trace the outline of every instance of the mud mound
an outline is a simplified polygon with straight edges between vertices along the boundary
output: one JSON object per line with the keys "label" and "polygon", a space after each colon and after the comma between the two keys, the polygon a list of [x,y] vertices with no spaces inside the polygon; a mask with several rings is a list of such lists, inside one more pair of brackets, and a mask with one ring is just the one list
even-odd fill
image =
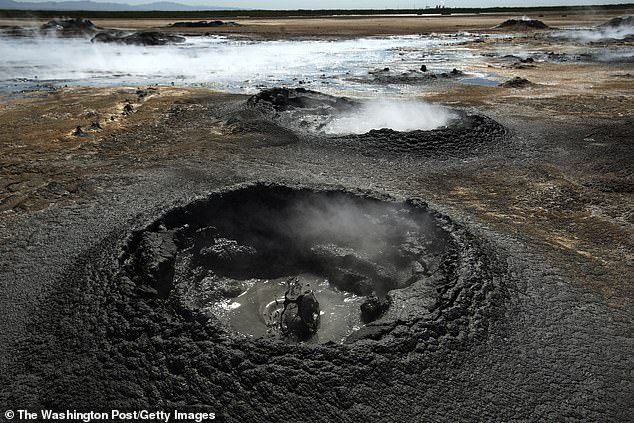
{"label": "mud mound", "polygon": [[515,77],[499,85],[502,87],[509,88],[524,88],[532,86],[533,85],[535,85],[527,79],[519,77]]}
{"label": "mud mound", "polygon": [[45,32],[53,31],[68,35],[72,35],[89,34],[97,32],[100,28],[93,24],[90,20],[83,18],[72,18],[68,19],[54,19],[42,25],[40,29]]}
{"label": "mud mound", "polygon": [[345,109],[355,104],[353,101],[342,97],[336,97],[303,88],[272,88],[261,92],[251,97],[248,101],[248,105],[265,109],[272,109],[278,112],[288,111],[295,109],[321,109],[325,112],[332,109],[337,110]]}
{"label": "mud mound", "polygon": [[344,97],[337,97],[301,88],[272,88],[261,92],[249,98],[246,104],[248,109],[256,112],[267,121],[275,124],[294,132],[318,132],[336,115],[355,108],[360,104],[355,101]]}
{"label": "mud mound", "polygon": [[452,70],[444,72],[429,72],[426,70],[413,70],[405,72],[393,72],[389,70],[374,72],[370,72],[366,78],[361,77],[349,78],[350,81],[365,83],[384,84],[401,84],[406,85],[427,84],[461,78],[466,75],[463,71],[453,68]]}
{"label": "mud mound", "polygon": [[634,28],[634,16],[631,15],[627,16],[616,17],[598,26],[598,28],[605,29],[621,29]]}
{"label": "mud mound", "polygon": [[[207,198],[173,209],[146,227],[130,234],[125,242],[110,239],[82,259],[68,277],[70,286],[52,297],[37,326],[46,335],[29,340],[23,353],[30,365],[28,373],[11,381],[16,387],[37,386],[38,397],[23,397],[24,389],[13,389],[10,399],[38,406],[107,409],[114,401],[120,409],[135,409],[161,403],[191,411],[215,411],[221,421],[271,421],[288,411],[288,398],[294,400],[292,419],[306,422],[317,414],[323,415],[359,417],[352,404],[368,407],[402,381],[403,374],[415,374],[424,387],[426,369],[447,366],[461,354],[486,341],[490,326],[502,315],[507,297],[501,283],[505,271],[490,247],[444,217],[431,212],[421,200],[402,201],[340,191],[299,189],[280,186],[256,185],[212,194]],[[372,275],[372,283],[406,283],[392,288],[389,302],[369,298],[363,312],[366,319],[378,318],[347,337],[346,344],[288,343],[273,339],[250,339],[229,328],[201,304],[220,297],[240,295],[234,278],[255,276],[264,278],[292,274],[310,267],[313,271],[359,274],[337,283],[362,286],[363,276]],[[218,245],[212,252],[199,254],[202,249]],[[382,253],[374,245],[391,246]]]}
{"label": "mud mound", "polygon": [[139,32],[128,35],[117,31],[109,31],[107,32],[101,32],[95,35],[91,40],[91,42],[108,43],[115,43],[132,45],[151,46],[158,46],[181,43],[185,42],[185,38],[180,36],[173,35],[160,32]]}
{"label": "mud mound", "polygon": [[503,141],[506,135],[506,131],[504,127],[494,120],[483,116],[461,114],[458,118],[453,120],[451,124],[446,127],[427,131],[419,131],[401,132],[388,129],[374,130],[364,134],[339,137],[335,139],[347,147],[360,150],[369,155],[391,153],[400,154],[404,153],[430,156],[459,155],[469,154],[482,146],[490,146]]}
{"label": "mud mound", "polygon": [[72,18],[70,19],[54,19],[42,25],[41,29],[50,29],[73,30],[95,30],[99,28],[90,21],[90,20],[82,18]]}
{"label": "mud mound", "polygon": [[502,29],[506,29],[522,31],[531,30],[548,29],[549,27],[540,20],[531,19],[527,17],[523,17],[519,18],[515,18],[507,20],[499,24],[494,28]]}

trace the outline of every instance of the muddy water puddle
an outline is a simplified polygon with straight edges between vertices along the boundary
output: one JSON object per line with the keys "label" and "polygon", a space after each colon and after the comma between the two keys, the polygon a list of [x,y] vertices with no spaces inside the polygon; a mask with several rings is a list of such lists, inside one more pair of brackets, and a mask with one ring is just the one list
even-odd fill
{"label": "muddy water puddle", "polygon": [[[239,333],[256,338],[263,337],[276,337],[279,324],[279,317],[283,308],[284,296],[288,288],[289,276],[272,279],[252,279],[245,281],[243,286],[245,290],[237,297],[217,302],[210,305],[208,310],[218,317],[226,326]],[[340,290],[330,284],[328,280],[315,274],[305,273],[298,276],[306,289],[311,289],[320,305],[320,323],[318,333],[308,341],[312,343],[343,342],[346,337],[363,325],[360,318],[360,305],[364,302],[364,297]]]}

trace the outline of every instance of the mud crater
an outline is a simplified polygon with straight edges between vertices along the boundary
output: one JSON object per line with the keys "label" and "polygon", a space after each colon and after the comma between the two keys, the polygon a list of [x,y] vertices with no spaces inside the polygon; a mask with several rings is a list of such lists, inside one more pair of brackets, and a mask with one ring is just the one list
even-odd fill
{"label": "mud crater", "polygon": [[[421,103],[418,111],[413,103],[414,112],[408,113],[407,103],[377,99],[370,102],[342,97],[336,97],[307,89],[273,88],[259,93],[249,98],[246,104],[248,109],[257,111],[266,119],[282,127],[300,134],[306,139],[318,140],[330,147],[344,147],[358,151],[365,155],[386,154],[411,154],[426,156],[462,156],[480,153],[503,142],[508,134],[506,128],[495,120],[483,115],[471,114],[464,111],[441,106]],[[356,115],[360,118],[371,121],[380,120],[386,115],[391,115],[399,123],[391,126],[388,118],[382,127],[363,132],[335,133],[330,131],[337,120],[342,118],[353,127]],[[397,127],[404,124],[403,119],[410,125],[414,122],[420,122],[420,129],[411,127],[404,131]],[[363,127],[368,125],[356,125]]]}
{"label": "mud crater", "polygon": [[146,228],[133,234],[120,261],[123,275],[135,283],[137,294],[156,306],[167,304],[200,314],[230,338],[258,339],[313,343],[351,343],[363,340],[377,340],[396,334],[413,336],[421,329],[429,339],[431,326],[437,336],[466,329],[472,336],[486,330],[485,317],[491,314],[490,306],[501,306],[499,282],[495,280],[495,257],[473,238],[446,218],[430,210],[423,201],[404,201],[336,190],[315,190],[260,184],[214,194],[209,197],[172,210]]}

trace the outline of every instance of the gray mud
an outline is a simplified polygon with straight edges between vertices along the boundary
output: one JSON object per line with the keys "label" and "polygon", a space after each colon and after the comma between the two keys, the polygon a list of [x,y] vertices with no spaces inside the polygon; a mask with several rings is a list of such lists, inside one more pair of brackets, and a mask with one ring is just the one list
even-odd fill
{"label": "gray mud", "polygon": [[[4,287],[1,341],[0,403],[17,407],[90,410],[131,409],[172,409],[215,412],[219,421],[465,421],[627,421],[631,415],[632,313],[627,287],[614,282],[615,296],[599,294],[591,284],[613,276],[573,254],[553,251],[516,228],[488,223],[478,216],[479,198],[464,196],[475,176],[494,196],[507,188],[522,202],[536,201],[521,184],[562,168],[580,191],[545,191],[537,203],[559,212],[557,198],[567,198],[562,220],[577,207],[590,206],[592,200],[630,191],[631,121],[617,120],[543,121],[465,111],[456,122],[440,130],[399,133],[385,129],[354,137],[330,137],[290,126],[281,115],[290,109],[301,117],[304,101],[285,111],[254,103],[244,96],[225,95],[175,103],[156,125],[141,125],[100,142],[93,155],[72,162],[86,168],[110,165],[84,177],[84,185],[97,187],[39,212],[23,212],[1,220],[0,267]],[[330,278],[355,271],[358,277],[340,279],[338,289],[361,296],[388,296],[393,300],[377,319],[346,336],[342,343],[295,343],[273,338],[244,336],[205,305],[242,294],[241,281],[311,274]],[[305,231],[318,217],[290,212],[306,202],[326,207],[343,204],[354,213],[332,213],[333,225],[318,225],[319,231]],[[332,114],[332,99],[320,97],[319,106]],[[293,216],[309,217],[306,222],[288,225]],[[374,246],[385,244],[387,249],[370,254]],[[343,227],[365,228],[360,231],[344,232]]]}

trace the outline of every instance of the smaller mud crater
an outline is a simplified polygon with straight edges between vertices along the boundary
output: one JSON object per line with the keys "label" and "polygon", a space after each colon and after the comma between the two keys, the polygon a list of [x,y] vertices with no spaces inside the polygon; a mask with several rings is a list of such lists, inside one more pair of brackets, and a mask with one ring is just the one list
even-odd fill
{"label": "smaller mud crater", "polygon": [[536,30],[548,29],[549,28],[546,24],[541,21],[536,19],[532,19],[526,16],[509,19],[499,24],[494,28],[499,29],[505,29],[521,31]]}
{"label": "smaller mud crater", "polygon": [[248,108],[259,111],[265,117],[279,126],[303,135],[306,139],[317,140],[331,146],[342,146],[360,152],[365,155],[383,154],[411,154],[427,156],[463,156],[482,151],[482,147],[487,147],[502,143],[508,133],[503,126],[491,118],[431,104],[378,99],[371,102],[335,97],[301,88],[296,89],[274,88],[252,96],[247,102]]}

